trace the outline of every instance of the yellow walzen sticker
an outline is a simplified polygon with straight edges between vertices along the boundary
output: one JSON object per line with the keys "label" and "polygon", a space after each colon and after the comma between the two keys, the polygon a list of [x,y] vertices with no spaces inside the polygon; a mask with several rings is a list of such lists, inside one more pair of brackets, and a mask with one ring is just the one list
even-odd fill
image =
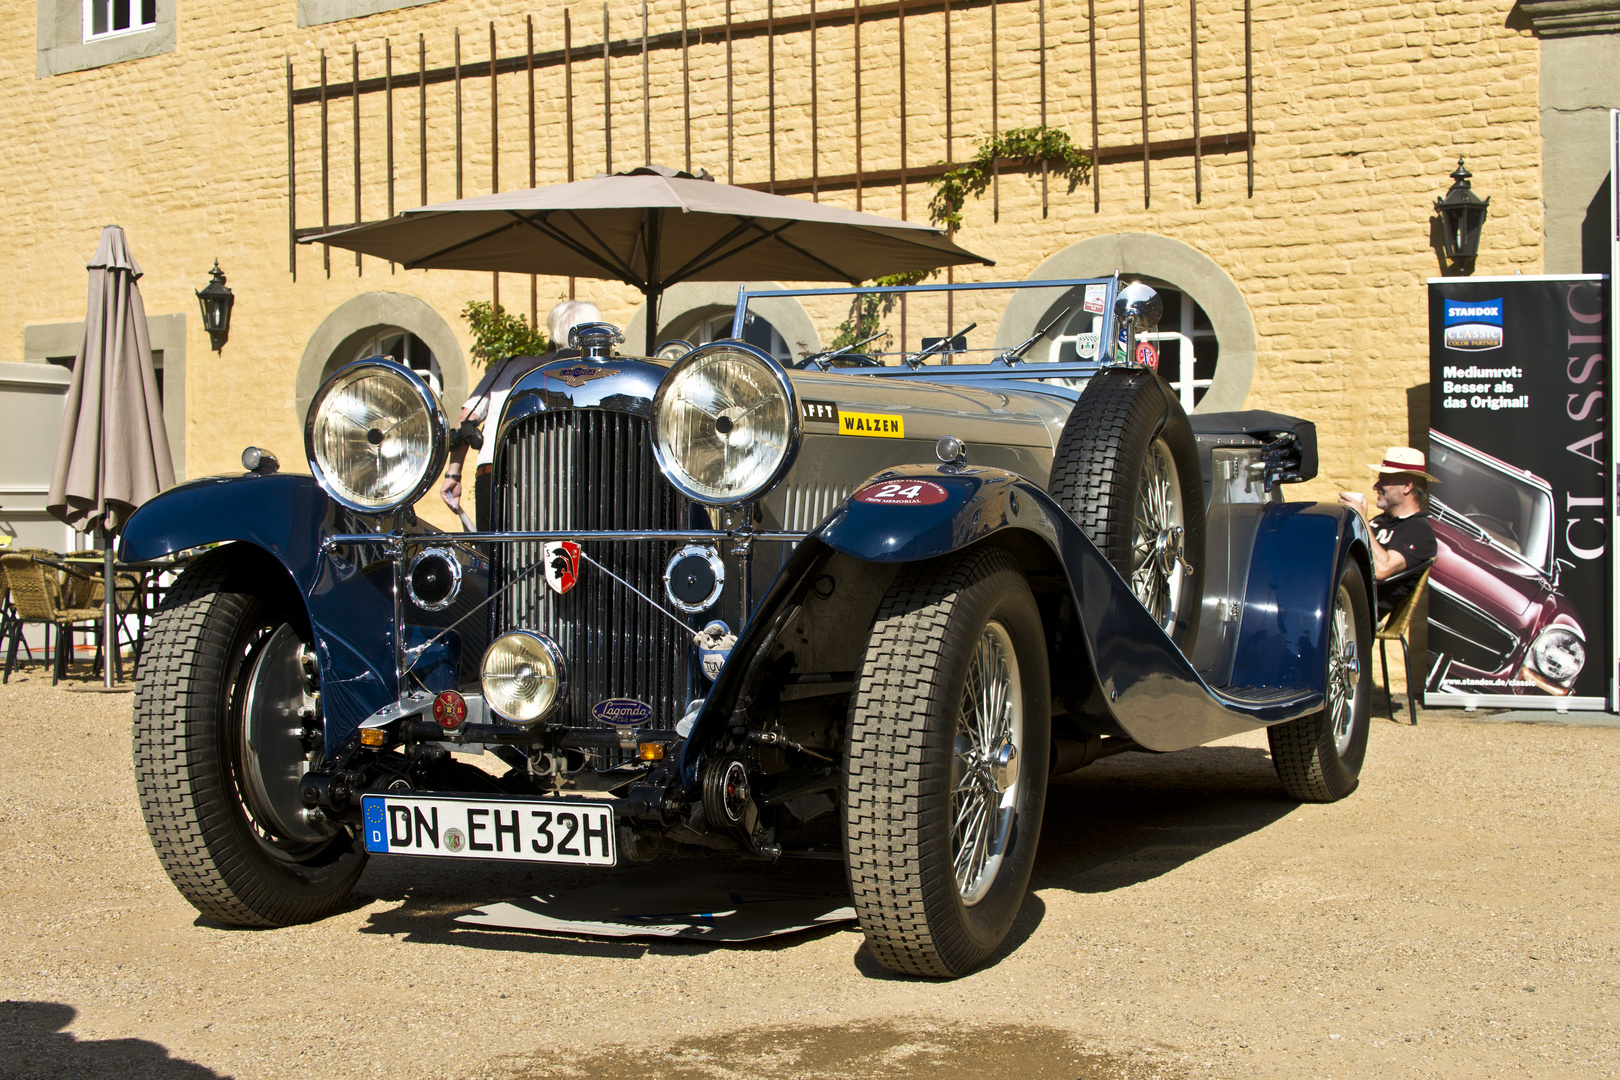
{"label": "yellow walzen sticker", "polygon": [[904,423],[901,415],[850,412],[838,409],[839,434],[846,435],[897,438],[904,438]]}

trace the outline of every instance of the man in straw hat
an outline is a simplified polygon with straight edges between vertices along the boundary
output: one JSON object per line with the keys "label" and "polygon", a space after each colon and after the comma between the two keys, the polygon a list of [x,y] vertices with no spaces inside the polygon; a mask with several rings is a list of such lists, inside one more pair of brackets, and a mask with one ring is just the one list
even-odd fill
{"label": "man in straw hat", "polygon": [[[1438,479],[1425,471],[1425,456],[1413,447],[1395,446],[1387,449],[1382,463],[1368,466],[1379,474],[1373,483],[1376,502],[1382,513],[1368,521],[1375,577],[1380,583],[1399,578],[1391,587],[1378,589],[1379,618],[1400,605],[1414,588],[1418,574],[1405,572],[1427,566],[1439,553],[1430,517],[1426,509],[1427,483]],[[1353,508],[1366,519],[1367,509],[1364,495],[1341,491],[1338,502]]]}

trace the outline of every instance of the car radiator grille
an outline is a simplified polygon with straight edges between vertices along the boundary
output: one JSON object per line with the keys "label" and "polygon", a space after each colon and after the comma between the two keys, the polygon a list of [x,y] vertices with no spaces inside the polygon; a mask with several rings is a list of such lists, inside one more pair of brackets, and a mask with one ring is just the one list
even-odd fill
{"label": "car radiator grille", "polygon": [[[596,531],[689,529],[691,504],[667,483],[653,458],[650,420],[626,413],[584,410],[543,412],[523,419],[510,428],[493,487],[495,528],[500,531],[576,531],[584,553],[659,603],[664,603],[663,568],[682,541],[594,541],[585,534]],[[633,698],[653,707],[652,727],[672,728],[696,690],[691,638],[669,617],[582,557],[576,586],[560,596],[545,582],[540,541],[492,546],[493,587],[511,586],[492,604],[496,634],[521,627],[545,633],[559,644],[569,669],[560,708],[548,721],[560,725],[604,726],[591,718],[591,706],[608,698]]]}
{"label": "car radiator grille", "polygon": [[1499,672],[1510,662],[1519,644],[1517,636],[1486,615],[1483,611],[1438,586],[1431,580],[1429,612],[1428,649],[1433,653],[1443,653],[1455,662],[1484,672]]}

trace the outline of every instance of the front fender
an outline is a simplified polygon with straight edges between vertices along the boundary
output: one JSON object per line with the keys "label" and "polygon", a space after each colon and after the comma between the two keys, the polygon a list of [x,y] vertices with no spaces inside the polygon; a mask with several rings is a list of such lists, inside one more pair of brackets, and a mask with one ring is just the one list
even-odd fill
{"label": "front fender", "polygon": [[[869,479],[825,521],[816,536],[833,550],[868,562],[912,562],[939,557],[970,547],[1004,528],[1021,528],[1039,532],[1049,545],[1057,545],[1058,532],[1051,512],[1057,507],[1018,475],[996,468],[909,465],[886,470]],[[868,501],[882,499],[884,489],[898,486],[901,498],[915,486],[919,493],[911,499],[936,497],[940,488],[945,494],[938,502]]]}
{"label": "front fender", "polygon": [[328,535],[370,531],[359,517],[331,500],[311,477],[297,474],[251,475],[203,479],[172,488],[143,505],[131,516],[119,542],[119,558],[130,562],[157,559],[206,544],[235,543],[249,545],[268,554],[284,569],[302,602],[314,636],[320,675],[326,747],[331,754],[372,712],[397,698],[392,569],[379,546],[323,555],[322,543]]}
{"label": "front fender", "polygon": [[[1080,655],[1055,657],[1057,663],[1085,663],[1097,674],[1096,689],[1083,708],[1150,750],[1171,751],[1296,718],[1323,707],[1329,600],[1346,559],[1364,558],[1365,533],[1353,511],[1319,504],[1275,504],[1268,508],[1254,552],[1238,641],[1238,674],[1227,687],[1210,687],[1079,526],[1046,493],[1022,478],[1000,470],[905,466],[881,473],[835,511],[815,534],[799,546],[761,602],[711,692],[682,753],[683,777],[690,785],[705,747],[723,733],[777,636],[807,602],[809,585],[834,551],[867,562],[915,562],[938,558],[1013,533],[1040,539],[1063,568],[1073,600]],[[938,501],[908,505],[863,501],[859,496],[878,481],[924,481],[946,492]]]}

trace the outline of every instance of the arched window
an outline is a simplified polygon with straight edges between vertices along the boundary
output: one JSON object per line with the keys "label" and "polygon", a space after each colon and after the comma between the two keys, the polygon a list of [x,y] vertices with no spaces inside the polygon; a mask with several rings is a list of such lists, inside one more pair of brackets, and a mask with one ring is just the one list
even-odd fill
{"label": "arched window", "polygon": [[[750,310],[745,317],[743,340],[770,354],[785,364],[793,359],[791,350],[778,330],[768,319]],[[678,335],[698,346],[730,337],[734,311],[728,311],[703,315],[687,326],[687,332]]]}
{"label": "arched window", "polygon": [[[1244,409],[1254,372],[1257,342],[1255,325],[1241,290],[1219,264],[1190,245],[1163,235],[1131,232],[1102,235],[1075,242],[1045,258],[1029,276],[1029,280],[1100,279],[1119,272],[1123,281],[1142,281],[1155,287],[1164,299],[1164,312],[1157,330],[1161,354],[1160,369],[1185,406],[1211,412]],[[1096,359],[1095,316],[1083,311],[1083,289],[1016,292],[1008,302],[995,336],[996,348],[1011,348],[1068,306],[1072,311],[1059,329],[1060,341],[1032,350],[1029,359]]]}

